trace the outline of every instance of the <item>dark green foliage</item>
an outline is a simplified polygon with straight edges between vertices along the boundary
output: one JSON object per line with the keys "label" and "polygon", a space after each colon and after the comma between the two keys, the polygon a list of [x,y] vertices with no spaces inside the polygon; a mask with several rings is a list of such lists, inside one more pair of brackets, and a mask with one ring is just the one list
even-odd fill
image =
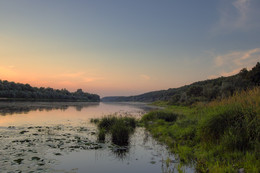
{"label": "dark green foliage", "polygon": [[197,85],[194,85],[192,86],[188,89],[187,94],[190,96],[196,96],[197,97],[202,95],[203,88],[202,87]]}
{"label": "dark green foliage", "polygon": [[100,119],[95,119],[91,120],[92,123],[96,123],[98,127],[99,131],[98,135],[98,139],[99,141],[103,141],[105,140],[105,136],[107,133],[111,134],[112,140],[113,143],[120,146],[127,145],[128,145],[129,141],[130,134],[133,132],[137,124],[137,122],[135,118],[131,117],[124,117],[110,116],[106,116]]}
{"label": "dark green foliage", "polygon": [[242,151],[247,149],[251,149],[255,146],[251,144],[256,142],[258,136],[259,130],[257,133],[257,128],[259,129],[259,120],[257,120],[257,115],[255,111],[250,107],[243,107],[239,104],[233,103],[235,104],[224,105],[217,108],[211,114],[210,111],[208,117],[202,122],[199,127],[199,135],[202,140],[207,142],[218,143],[223,143],[223,146],[230,150],[240,150]]}
{"label": "dark green foliage", "polygon": [[245,74],[244,73],[246,72],[242,71],[245,72],[241,74],[244,74],[245,78],[246,78],[251,82],[254,84],[259,86],[260,84],[260,63],[258,62],[255,67],[253,67],[251,71],[250,71]]}
{"label": "dark green foliage", "polygon": [[120,146],[124,145],[128,145],[129,141],[130,132],[132,131],[132,128],[126,125],[122,119],[117,121],[116,121],[114,125],[111,127],[112,141],[115,144]]}
{"label": "dark green foliage", "polygon": [[259,157],[260,147],[259,149],[260,141],[260,87],[255,88],[247,91],[236,92],[230,97],[220,100],[216,100],[206,104],[196,104],[191,107],[173,106],[167,107],[167,109],[180,115],[175,122],[170,122],[160,119],[156,119],[154,114],[144,116],[143,120],[146,128],[159,140],[167,144],[172,151],[177,153],[183,163],[196,160],[196,168],[198,172],[238,172],[239,168],[244,168],[246,172],[259,172],[260,166]]}
{"label": "dark green foliage", "polygon": [[149,102],[162,101],[167,101],[169,105],[191,105],[197,102],[209,102],[216,99],[220,100],[220,99],[228,97],[233,95],[237,91],[245,90],[249,88],[260,85],[260,63],[258,62],[255,67],[252,68],[252,70],[248,71],[244,68],[237,74],[232,76],[226,77],[221,77],[214,79],[196,82],[190,85],[185,86],[178,88],[172,88],[165,90],[150,92],[135,96],[123,97],[106,97],[102,98],[102,101],[112,102],[129,101]]}
{"label": "dark green foliage", "polygon": [[99,129],[98,138],[98,139],[100,142],[104,142],[105,141],[106,131],[106,130],[102,128],[103,129]]}
{"label": "dark green foliage", "polygon": [[99,123],[99,120],[101,119],[95,118],[91,118],[90,122],[95,124]]}
{"label": "dark green foliage", "polygon": [[75,92],[69,92],[68,90],[64,89],[58,90],[60,89],[46,88],[41,87],[39,88],[35,87],[31,87],[29,84],[23,84],[11,82],[9,82],[5,80],[4,81],[0,80],[0,98],[19,99],[43,100],[60,100],[81,101],[89,101],[96,102],[100,101],[100,97],[97,95],[83,92],[82,89],[79,89]]}
{"label": "dark green foliage", "polygon": [[142,121],[145,122],[151,121],[159,119],[163,120],[167,122],[173,122],[177,120],[178,114],[175,113],[171,111],[161,110],[155,110],[157,111],[153,111],[146,114],[142,117]]}
{"label": "dark green foliage", "polygon": [[106,116],[104,117],[99,121],[98,126],[99,129],[104,129],[108,131],[110,130],[113,125],[114,125],[117,120],[117,117],[113,116]]}
{"label": "dark green foliage", "polygon": [[100,119],[98,125],[99,128],[101,129],[101,128],[105,129],[109,131],[114,124],[119,121],[123,124],[132,128],[135,128],[137,123],[136,119],[132,117],[119,117],[111,115],[112,116],[106,116]]}
{"label": "dark green foliage", "polygon": [[133,129],[135,128],[137,124],[137,120],[135,118],[131,117],[124,117],[123,120],[125,125]]}

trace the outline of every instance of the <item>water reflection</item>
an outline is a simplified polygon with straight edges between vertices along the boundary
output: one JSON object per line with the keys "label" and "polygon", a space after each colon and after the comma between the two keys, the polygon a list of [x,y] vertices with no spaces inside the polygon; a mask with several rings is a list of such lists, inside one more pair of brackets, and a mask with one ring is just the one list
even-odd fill
{"label": "water reflection", "polygon": [[119,160],[125,160],[127,157],[129,153],[129,146],[119,147],[121,146],[116,146],[113,148],[111,148],[111,151],[114,156],[115,157]]}
{"label": "water reflection", "polygon": [[[110,139],[103,143],[97,142],[97,130],[95,125],[90,123],[90,118],[99,118],[109,114],[114,114],[121,115],[125,113],[133,115],[141,115],[148,110],[155,109],[155,107],[134,103],[114,103],[54,102],[0,102],[0,115],[6,115],[0,117],[0,172],[76,172],[81,173],[90,172],[94,173],[109,172],[119,173],[120,172],[128,173],[137,172],[164,172],[162,168],[163,160],[169,158],[175,162],[174,156],[170,155],[164,146],[153,139],[150,134],[138,126],[130,137],[128,145],[122,146],[118,146],[113,144]],[[185,172],[194,172],[193,169],[185,168]],[[172,162],[172,169],[177,172],[173,166],[178,163]]]}
{"label": "water reflection", "polygon": [[79,102],[0,102],[0,126],[6,126],[4,127],[13,126],[23,126],[27,124],[34,125],[45,125],[61,123],[66,124],[70,123],[76,125],[80,122],[85,122],[92,118],[99,118],[108,115],[114,114],[119,116],[122,115],[129,115],[139,117],[141,116],[148,110],[154,109],[154,107],[143,104],[143,103],[138,106],[137,107],[137,103],[127,103],[129,104],[115,103],[110,104],[99,102],[101,103]]}
{"label": "water reflection", "polygon": [[74,107],[76,110],[80,112],[84,108],[92,107],[96,107],[99,106],[100,103],[96,102],[87,103],[81,102],[0,102],[0,115],[6,116],[4,115],[21,114],[26,114],[30,112],[31,111],[45,111],[60,110],[64,111],[68,109],[70,107]]}

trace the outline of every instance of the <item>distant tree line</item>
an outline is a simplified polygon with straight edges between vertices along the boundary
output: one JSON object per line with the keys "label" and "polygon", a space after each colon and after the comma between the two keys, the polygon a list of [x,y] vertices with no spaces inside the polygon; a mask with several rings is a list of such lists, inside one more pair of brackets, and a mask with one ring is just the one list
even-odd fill
{"label": "distant tree line", "polygon": [[156,91],[143,94],[135,96],[123,97],[106,97],[102,98],[102,101],[112,102],[125,101],[134,101],[147,102],[162,101],[166,101],[170,104],[181,105],[190,105],[197,102],[208,102],[215,99],[219,99],[233,95],[236,91],[245,90],[256,86],[260,86],[260,63],[258,62],[255,67],[248,71],[245,67],[237,74],[232,76],[226,77],[221,77],[214,79],[196,82],[190,85],[188,85],[178,88],[171,88],[167,90]]}
{"label": "distant tree line", "polygon": [[99,96],[100,95],[87,93],[82,91],[82,89],[79,89],[75,92],[69,92],[68,90],[64,89],[58,90],[60,89],[46,88],[42,87],[38,88],[39,87],[33,87],[28,84],[24,84],[12,82],[10,82],[6,80],[0,80],[0,98],[18,99],[22,99],[43,100],[60,100],[81,101],[86,101],[97,102],[101,100]]}

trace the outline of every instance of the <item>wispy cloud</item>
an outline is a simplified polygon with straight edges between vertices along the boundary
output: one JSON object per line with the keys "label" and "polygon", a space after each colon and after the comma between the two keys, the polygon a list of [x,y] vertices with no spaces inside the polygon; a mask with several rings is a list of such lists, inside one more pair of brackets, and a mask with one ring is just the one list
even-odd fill
{"label": "wispy cloud", "polygon": [[217,66],[232,65],[239,66],[248,65],[248,63],[253,62],[251,61],[255,62],[260,60],[260,48],[256,48],[254,49],[243,51],[235,51],[222,55],[217,56],[215,59],[215,65]]}
{"label": "wispy cloud", "polygon": [[72,73],[66,73],[60,74],[53,76],[53,78],[58,79],[58,80],[67,82],[68,81],[72,81],[70,82],[74,81],[86,83],[95,81],[100,80],[104,79],[102,78],[104,77],[94,77],[89,75],[84,72],[74,72]]}
{"label": "wispy cloud", "polygon": [[85,82],[91,82],[101,80],[105,79],[102,77],[84,77],[83,80]]}
{"label": "wispy cloud", "polygon": [[[260,20],[255,17],[256,13],[255,12],[260,10],[256,10],[252,3],[253,0],[235,0],[231,1],[222,1],[225,3],[219,6],[219,19],[215,25],[213,26],[212,31],[213,33],[217,33],[221,32],[221,33],[230,31],[239,30],[247,30],[252,28],[250,27],[255,27],[255,24],[257,24],[259,28],[259,21]],[[258,11],[257,14],[260,14]]]}
{"label": "wispy cloud", "polygon": [[152,78],[150,76],[143,74],[141,74],[140,77],[141,79],[146,80],[150,80]]}
{"label": "wispy cloud", "polygon": [[224,76],[229,76],[237,74],[241,69],[242,68],[238,68],[231,71],[227,72],[223,72],[219,75]]}
{"label": "wispy cloud", "polygon": [[213,78],[219,76],[228,76],[233,75],[237,73],[243,68],[252,68],[256,63],[256,62],[260,61],[260,48],[256,48],[254,49],[243,51],[233,51],[226,54],[216,56],[214,60],[215,68],[218,72],[218,74],[209,76],[208,78]]}
{"label": "wispy cloud", "polygon": [[245,25],[247,20],[248,20],[250,0],[237,0],[231,4],[234,4],[232,5],[236,8],[238,15],[237,13],[237,17],[234,24],[235,24],[237,28],[238,27],[244,26],[244,23]]}

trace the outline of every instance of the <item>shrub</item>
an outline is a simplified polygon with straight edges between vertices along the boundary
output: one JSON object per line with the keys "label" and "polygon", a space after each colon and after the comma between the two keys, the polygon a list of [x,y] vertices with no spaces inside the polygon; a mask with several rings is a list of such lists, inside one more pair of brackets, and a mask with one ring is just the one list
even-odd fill
{"label": "shrub", "polygon": [[98,139],[100,142],[104,142],[105,141],[106,131],[106,130],[102,128],[103,129],[99,129],[98,138]]}
{"label": "shrub", "polygon": [[104,129],[108,130],[113,126],[116,121],[116,117],[114,116],[106,116],[102,118],[101,119],[98,124],[99,129]]}
{"label": "shrub", "polygon": [[90,122],[95,124],[99,123],[99,119],[97,118],[91,118]]}
{"label": "shrub", "polygon": [[120,117],[109,115],[111,116],[106,116],[100,119],[91,121],[92,122],[97,122],[98,128],[99,129],[98,138],[99,141],[104,141],[106,133],[110,133],[112,138],[112,142],[117,145],[126,145],[129,143],[129,139],[130,135],[134,130],[136,126],[137,122],[135,118],[131,117]]}
{"label": "shrub", "polygon": [[125,145],[127,145],[129,142],[129,138],[131,131],[131,129],[123,122],[125,121],[119,120],[117,121],[116,121],[114,125],[113,125],[111,129],[112,141],[113,143],[120,146]]}

